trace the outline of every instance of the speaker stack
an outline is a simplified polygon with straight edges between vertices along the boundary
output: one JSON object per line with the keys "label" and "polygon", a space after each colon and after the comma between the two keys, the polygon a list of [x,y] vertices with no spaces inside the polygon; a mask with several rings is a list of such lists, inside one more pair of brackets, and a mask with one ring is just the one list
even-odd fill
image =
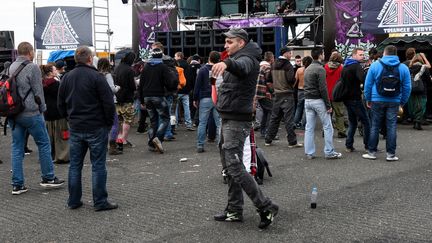
{"label": "speaker stack", "polygon": [[[175,52],[180,51],[184,53],[185,57],[191,56],[197,54],[203,57],[207,57],[210,51],[224,51],[225,39],[222,34],[229,30],[225,29],[215,29],[213,30],[205,30],[165,32],[158,32],[156,35],[156,40],[159,41],[167,47],[165,53],[171,56],[173,56]],[[261,27],[259,28],[244,28],[248,33],[250,39],[257,43],[263,51],[271,51],[276,54],[282,46],[287,43],[286,30],[282,27]]]}

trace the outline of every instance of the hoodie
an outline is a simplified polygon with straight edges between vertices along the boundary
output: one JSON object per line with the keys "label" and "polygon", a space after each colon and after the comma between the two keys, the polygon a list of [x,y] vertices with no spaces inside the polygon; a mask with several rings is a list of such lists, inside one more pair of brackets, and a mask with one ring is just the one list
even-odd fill
{"label": "hoodie", "polygon": [[351,98],[348,100],[361,100],[362,98],[362,93],[361,86],[364,82],[364,73],[363,69],[360,64],[360,62],[354,59],[350,58],[349,58],[344,62],[344,67],[341,74],[342,81],[344,82],[345,86],[349,92],[350,93],[346,96]]}
{"label": "hoodie", "polygon": [[211,86],[210,82],[209,73],[212,68],[212,64],[207,63],[207,64],[200,68],[197,75],[194,90],[193,101],[198,101],[204,98],[210,98],[211,96]]}
{"label": "hoodie", "polygon": [[332,95],[333,89],[337,81],[340,79],[343,67],[343,65],[342,64],[338,62],[334,62],[330,61],[324,67],[326,72],[326,76],[327,88],[330,100],[331,101],[333,101],[333,99]]}
{"label": "hoodie", "polygon": [[[139,89],[138,91],[140,99],[141,104],[144,104],[144,97],[161,97],[165,96],[165,89],[172,90],[172,88],[176,89],[178,83],[172,84],[173,79],[177,79],[163,62],[161,58],[153,58],[147,63],[146,63],[140,77]],[[166,87],[170,85],[172,87]]]}
{"label": "hoodie", "polygon": [[253,105],[253,100],[255,93],[257,80],[259,72],[259,64],[262,50],[255,42],[250,41],[241,49],[224,61],[227,67],[223,75],[223,83],[219,86],[217,105],[217,109],[223,119],[242,121],[252,121]]}
{"label": "hoodie", "polygon": [[295,75],[293,67],[289,60],[282,56],[280,56],[273,65],[272,68],[271,75],[271,79],[273,83],[274,92],[276,95],[279,94],[290,94],[294,92]]}
{"label": "hoodie", "polygon": [[[375,62],[371,65],[367,74],[365,82],[364,93],[366,101],[379,102],[394,102],[398,103],[402,105],[406,104],[410,95],[411,89],[411,81],[409,69],[406,65],[399,65],[399,69],[401,85],[401,95],[394,97],[386,97],[382,96],[377,92],[376,83],[381,79],[381,75],[384,68],[380,62]],[[398,56],[392,56],[385,56],[380,60],[385,64],[391,66],[397,66],[400,62]]]}

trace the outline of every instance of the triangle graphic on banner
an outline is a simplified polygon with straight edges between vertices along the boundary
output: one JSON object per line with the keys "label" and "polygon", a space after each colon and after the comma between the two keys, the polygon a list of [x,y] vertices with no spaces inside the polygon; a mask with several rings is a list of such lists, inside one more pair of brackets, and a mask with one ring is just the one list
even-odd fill
{"label": "triangle graphic on banner", "polygon": [[431,0],[393,0],[387,8],[385,13],[378,27],[395,27],[418,26],[422,26],[432,24],[432,5]]}
{"label": "triangle graphic on banner", "polygon": [[42,45],[75,45],[80,43],[77,40],[78,36],[72,27],[67,17],[66,12],[62,11],[60,7],[57,10],[52,12],[48,20],[44,30],[41,37],[43,41]]}

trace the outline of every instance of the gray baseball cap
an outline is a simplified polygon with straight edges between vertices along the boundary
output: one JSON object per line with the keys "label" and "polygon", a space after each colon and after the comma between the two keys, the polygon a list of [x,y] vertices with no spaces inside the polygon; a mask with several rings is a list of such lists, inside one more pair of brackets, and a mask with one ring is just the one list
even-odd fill
{"label": "gray baseball cap", "polygon": [[227,32],[223,33],[222,35],[227,38],[233,38],[238,37],[245,40],[247,42],[249,40],[248,37],[248,33],[243,29],[238,28],[234,28],[232,29],[231,29]]}

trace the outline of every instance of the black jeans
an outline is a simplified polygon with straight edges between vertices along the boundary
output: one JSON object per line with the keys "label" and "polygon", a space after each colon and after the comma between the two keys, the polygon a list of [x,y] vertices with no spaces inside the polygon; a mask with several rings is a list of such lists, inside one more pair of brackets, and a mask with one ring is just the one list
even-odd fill
{"label": "black jeans", "polygon": [[293,94],[285,94],[281,95],[276,95],[274,98],[272,113],[270,120],[270,122],[265,140],[267,142],[271,142],[277,134],[281,119],[283,118],[287,135],[288,144],[293,145],[297,144],[297,140],[294,128],[295,103]]}

